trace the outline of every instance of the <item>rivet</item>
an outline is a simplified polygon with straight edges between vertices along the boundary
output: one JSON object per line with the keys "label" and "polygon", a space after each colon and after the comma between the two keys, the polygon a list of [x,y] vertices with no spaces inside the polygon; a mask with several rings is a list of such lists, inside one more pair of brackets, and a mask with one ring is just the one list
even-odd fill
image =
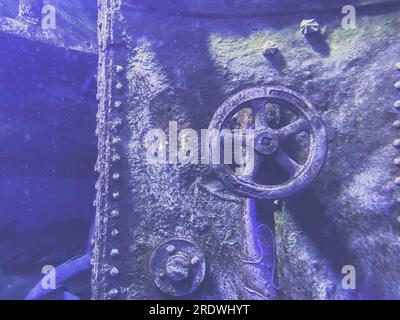
{"label": "rivet", "polygon": [[166,247],[166,251],[170,254],[173,254],[174,253],[176,249],[175,246],[171,245],[169,245]]}
{"label": "rivet", "polygon": [[112,196],[114,199],[118,199],[120,197],[120,193],[116,191],[117,192],[113,192]]}
{"label": "rivet", "polygon": [[400,70],[400,62],[396,62],[398,63],[395,63],[395,68],[398,70]]}
{"label": "rivet", "polygon": [[122,66],[118,65],[116,67],[116,71],[117,73],[121,73],[124,69]]}
{"label": "rivet", "polygon": [[113,229],[111,232],[111,236],[115,237],[118,236],[119,232],[117,229]]}
{"label": "rivet", "polygon": [[118,100],[116,102],[115,100],[114,106],[116,109],[120,109],[120,108],[122,104],[122,102]]}
{"label": "rivet", "polygon": [[113,298],[117,297],[119,293],[118,289],[114,288],[113,288],[108,292],[108,296],[111,298]]}
{"label": "rivet", "polygon": [[398,186],[400,186],[400,177],[397,177],[395,180],[395,184]]}
{"label": "rivet", "polygon": [[113,266],[110,270],[110,272],[109,272],[112,277],[114,277],[118,276],[119,272],[118,268],[114,267]]}
{"label": "rivet", "polygon": [[114,137],[111,142],[112,145],[115,145],[120,143],[121,142],[121,138],[117,137]]}
{"label": "rivet", "polygon": [[393,146],[396,147],[400,147],[400,139],[395,139],[392,143]]}
{"label": "rivet", "polygon": [[396,157],[393,161],[393,164],[397,166],[400,166],[400,157]]}
{"label": "rivet", "polygon": [[94,208],[95,207],[97,206],[97,200],[94,200],[92,204]]}
{"label": "rivet", "polygon": [[118,128],[122,126],[122,120],[119,118],[117,118],[113,121],[112,125],[112,129],[116,130]]}
{"label": "rivet", "polygon": [[119,250],[115,248],[113,248],[112,250],[111,248],[110,255],[111,257],[115,258],[119,256]]}
{"label": "rivet", "polygon": [[198,264],[200,262],[200,258],[196,256],[192,257],[191,261],[191,265],[193,265],[193,266]]}
{"label": "rivet", "polygon": [[396,100],[398,101],[395,101],[394,106],[397,110],[400,110],[400,100]]}
{"label": "rivet", "polygon": [[119,83],[116,84],[116,88],[119,90],[123,88],[123,84],[119,82]]}
{"label": "rivet", "polygon": [[397,81],[394,85],[394,86],[396,89],[400,89],[400,81]]}
{"label": "rivet", "polygon": [[396,129],[400,129],[400,120],[397,120],[393,122],[393,127]]}
{"label": "rivet", "polygon": [[119,173],[115,173],[112,175],[112,179],[115,180],[119,180],[120,176]]}
{"label": "rivet", "polygon": [[119,216],[120,215],[118,210],[117,209],[113,209],[110,214],[111,217],[114,218],[118,218]]}
{"label": "rivet", "polygon": [[120,156],[118,154],[114,154],[112,157],[112,161],[115,162],[116,162],[120,160]]}

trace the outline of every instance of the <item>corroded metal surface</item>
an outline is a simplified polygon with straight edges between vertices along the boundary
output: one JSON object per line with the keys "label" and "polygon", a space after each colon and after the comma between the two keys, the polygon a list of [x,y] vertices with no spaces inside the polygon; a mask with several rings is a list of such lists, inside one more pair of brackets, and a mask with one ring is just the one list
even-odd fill
{"label": "corroded metal surface", "polygon": [[[219,106],[236,92],[252,87],[281,85],[300,93],[312,102],[326,124],[329,147],[327,160],[321,173],[310,188],[284,201],[282,214],[275,216],[278,262],[276,266],[280,287],[278,296],[283,299],[343,299],[347,297],[375,297],[398,298],[398,259],[400,255],[398,213],[395,202],[399,195],[394,179],[397,168],[391,161],[398,153],[391,129],[395,116],[393,105],[398,109],[400,105],[394,85],[399,78],[392,67],[398,60],[398,8],[383,6],[377,10],[365,9],[357,18],[357,30],[343,30],[340,23],[341,12],[335,8],[315,17],[321,26],[321,36],[311,39],[298,32],[301,20],[308,17],[290,16],[256,20],[252,15],[228,18],[220,16],[181,14],[178,6],[168,6],[161,12],[148,7],[149,1],[138,1],[132,10],[132,1],[102,0],[100,4],[99,32],[100,36],[99,93],[100,104],[98,120],[99,150],[96,237],[93,279],[93,298],[165,299],[155,283],[148,269],[152,251],[164,238],[191,237],[201,249],[210,268],[201,286],[187,298],[253,299],[248,289],[261,292],[255,281],[248,281],[250,272],[243,271],[244,258],[241,245],[242,229],[240,200],[211,173],[208,167],[177,165],[150,166],[144,159],[145,149],[140,142],[147,131],[154,128],[167,129],[169,120],[177,120],[179,128],[206,129]],[[348,292],[341,288],[341,266],[353,264],[358,271],[358,289],[354,292]],[[263,56],[263,46],[268,40],[278,44],[279,54]],[[117,131],[121,144],[112,144]],[[119,271],[118,276],[112,276],[110,272],[115,266]],[[124,71],[117,74],[116,65],[122,66]],[[274,266],[263,261],[271,271]],[[184,2],[201,6],[201,2]],[[153,6],[165,3],[154,1]]]}

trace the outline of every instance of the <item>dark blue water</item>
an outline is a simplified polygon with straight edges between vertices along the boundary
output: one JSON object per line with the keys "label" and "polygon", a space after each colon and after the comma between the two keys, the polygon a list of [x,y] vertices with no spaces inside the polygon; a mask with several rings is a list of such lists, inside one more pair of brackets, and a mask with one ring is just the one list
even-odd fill
{"label": "dark blue water", "polygon": [[97,56],[57,48],[0,33],[0,240],[0,299],[24,298],[29,291],[42,276],[41,271],[42,266],[48,264],[55,266],[73,257],[84,253],[87,246],[90,225],[94,215],[93,207],[95,175],[93,169],[97,152],[95,132],[96,97],[96,80]]}

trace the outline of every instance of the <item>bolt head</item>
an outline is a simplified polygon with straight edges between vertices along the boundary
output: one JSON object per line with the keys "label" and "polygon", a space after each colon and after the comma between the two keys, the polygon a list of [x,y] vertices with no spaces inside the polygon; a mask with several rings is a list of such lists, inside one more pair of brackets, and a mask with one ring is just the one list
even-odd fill
{"label": "bolt head", "polygon": [[117,73],[121,73],[124,69],[122,66],[118,65],[116,67],[116,71]]}
{"label": "bolt head", "polygon": [[111,217],[114,218],[118,218],[120,214],[118,210],[117,209],[113,209],[110,214]]}
{"label": "bolt head", "polygon": [[393,146],[399,148],[400,146],[400,139],[395,139],[392,143]]}
{"label": "bolt head", "polygon": [[123,84],[121,83],[117,83],[116,86],[117,89],[119,90],[123,88]]}
{"label": "bolt head", "polygon": [[119,192],[114,192],[112,195],[112,196],[114,199],[118,199],[120,196]]}
{"label": "bolt head", "polygon": [[400,100],[396,100],[398,101],[395,101],[394,105],[395,109],[400,110]]}
{"label": "bolt head", "polygon": [[400,62],[396,62],[398,63],[395,63],[395,68],[398,70],[400,70]]}
{"label": "bolt head", "polygon": [[400,120],[397,120],[393,122],[393,128],[398,129],[400,129]]}
{"label": "bolt head", "polygon": [[171,245],[169,245],[166,247],[166,251],[170,254],[173,254],[174,253],[176,249],[175,246]]}
{"label": "bolt head", "polygon": [[184,256],[180,255],[176,255],[172,257],[171,257],[166,264],[165,268],[166,274],[170,280],[174,281],[172,282],[177,282],[181,281],[185,279],[189,276],[189,264],[187,260]]}
{"label": "bolt head", "polygon": [[119,173],[114,173],[112,176],[113,180],[119,180],[120,176]]}
{"label": "bolt head", "polygon": [[115,257],[114,258],[119,256],[119,250],[115,248],[113,248],[112,250],[111,248],[110,255],[111,257]]}
{"label": "bolt head", "polygon": [[396,157],[393,161],[393,164],[397,166],[400,166],[400,157]]}
{"label": "bolt head", "polygon": [[111,298],[113,298],[117,297],[119,293],[118,289],[114,288],[113,288],[108,292],[108,296]]}
{"label": "bolt head", "polygon": [[114,131],[118,131],[119,129],[122,125],[122,120],[118,118],[114,120],[112,124],[112,126],[111,126]]}
{"label": "bolt head", "polygon": [[121,107],[122,103],[122,102],[118,100],[119,101],[115,101],[114,106],[117,110],[118,109]]}
{"label": "bolt head", "polygon": [[[196,290],[203,281],[206,269],[205,263],[202,252],[194,243],[187,239],[179,238],[174,238],[163,242],[156,248],[150,260],[150,269],[155,283],[160,290],[165,293],[174,296],[184,296],[189,294]],[[191,259],[196,256],[200,259],[199,263],[194,267],[191,263]],[[167,250],[166,250],[167,246],[172,253],[172,248],[174,248],[174,254],[168,254]]]}
{"label": "bolt head", "polygon": [[191,265],[195,266],[196,265],[200,262],[200,258],[196,256],[193,256],[191,260]]}
{"label": "bolt head", "polygon": [[397,177],[395,180],[395,184],[398,186],[400,186],[400,177]]}
{"label": "bolt head", "polygon": [[118,236],[119,232],[117,229],[113,229],[111,232],[111,236],[115,237]]}
{"label": "bolt head", "polygon": [[397,81],[394,85],[394,86],[396,89],[400,89],[400,81]]}
{"label": "bolt head", "polygon": [[109,272],[112,277],[115,277],[119,275],[119,271],[118,268],[114,267],[113,266],[110,270],[110,272]]}
{"label": "bolt head", "polygon": [[115,145],[120,143],[121,141],[122,140],[118,137],[114,137],[111,142],[111,144]]}
{"label": "bolt head", "polygon": [[112,161],[114,162],[118,162],[120,160],[120,156],[118,154],[114,154],[112,157]]}

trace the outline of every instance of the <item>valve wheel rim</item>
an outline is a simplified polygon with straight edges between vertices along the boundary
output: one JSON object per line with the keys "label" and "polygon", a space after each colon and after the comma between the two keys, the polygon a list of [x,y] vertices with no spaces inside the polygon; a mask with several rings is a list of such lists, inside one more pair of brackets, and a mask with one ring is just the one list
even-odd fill
{"label": "valve wheel rim", "polygon": [[[243,90],[230,97],[218,108],[211,121],[209,129],[220,131],[225,128],[226,122],[232,118],[233,114],[243,108],[243,104],[256,101],[268,102],[276,103],[281,107],[288,108],[300,117],[294,121],[279,129],[271,130],[262,115],[257,118],[257,112],[255,119],[256,130],[255,141],[260,131],[272,132],[278,136],[279,143],[289,136],[304,131],[309,132],[309,150],[307,158],[304,164],[298,164],[295,174],[290,174],[290,179],[282,184],[274,185],[265,185],[254,182],[254,177],[236,175],[228,165],[222,164],[212,164],[214,169],[228,187],[241,196],[260,199],[284,199],[296,193],[307,186],[318,176],[325,162],[327,148],[325,127],[321,117],[308,100],[301,95],[291,90],[281,86],[260,86]],[[288,161],[288,156],[283,154],[283,149],[278,145],[275,150],[265,152],[279,161]],[[258,161],[256,155],[261,156],[255,144],[255,164]],[[210,148],[210,163],[212,163],[212,148]],[[252,102],[252,110],[257,108]],[[208,143],[211,147],[211,136]],[[290,162],[287,167],[290,168]]]}

